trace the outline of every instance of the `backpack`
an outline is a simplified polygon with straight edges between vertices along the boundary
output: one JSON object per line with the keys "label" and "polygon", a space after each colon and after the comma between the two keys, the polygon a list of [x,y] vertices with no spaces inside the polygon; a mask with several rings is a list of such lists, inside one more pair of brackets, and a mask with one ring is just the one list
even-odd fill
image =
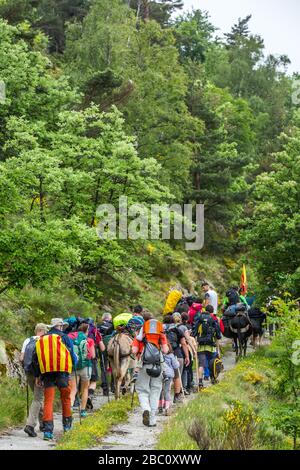
{"label": "backpack", "polygon": [[36,343],[37,339],[31,336],[30,340],[25,349],[23,363],[24,370],[26,374],[33,374],[32,361],[33,363],[33,355],[36,350]]}
{"label": "backpack", "polygon": [[157,378],[160,376],[162,371],[161,366],[161,353],[160,351],[155,344],[148,342],[145,338],[144,341],[145,345],[144,347],[142,359],[143,365],[148,365],[153,367],[146,368],[146,372],[150,377]]}
{"label": "backpack", "polygon": [[240,302],[240,298],[238,292],[234,289],[230,289],[226,292],[226,296],[229,302],[229,306],[232,305],[234,305]]}
{"label": "backpack", "polygon": [[213,319],[210,314],[201,314],[201,315],[197,324],[197,340],[199,345],[202,346],[202,345],[215,346],[215,338],[216,334],[214,325],[215,321]]}
{"label": "backpack", "polygon": [[174,326],[165,330],[165,333],[169,342],[170,342],[172,349],[175,350],[180,347],[180,342],[181,336],[176,326]]}
{"label": "backpack", "polygon": [[88,341],[87,337],[81,332],[79,332],[77,337],[74,341],[74,351],[78,358],[78,363],[77,361],[76,369],[78,370],[82,369],[87,366],[89,360]]}
{"label": "backpack", "polygon": [[223,371],[224,367],[222,361],[217,357],[210,359],[209,365],[210,373],[210,377],[216,380],[220,373]]}

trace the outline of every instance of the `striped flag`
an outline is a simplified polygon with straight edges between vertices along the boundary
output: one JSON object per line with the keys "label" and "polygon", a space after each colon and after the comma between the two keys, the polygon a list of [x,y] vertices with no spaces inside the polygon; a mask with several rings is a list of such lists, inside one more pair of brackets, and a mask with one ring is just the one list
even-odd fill
{"label": "striped flag", "polygon": [[244,263],[242,269],[241,282],[240,286],[241,290],[241,294],[244,295],[247,293],[248,285],[247,287],[247,282],[246,267]]}
{"label": "striped flag", "polygon": [[40,337],[36,344],[36,350],[39,364],[40,368],[42,374],[52,372],[66,372],[71,373],[72,369],[72,361],[70,353],[59,335],[51,334]]}

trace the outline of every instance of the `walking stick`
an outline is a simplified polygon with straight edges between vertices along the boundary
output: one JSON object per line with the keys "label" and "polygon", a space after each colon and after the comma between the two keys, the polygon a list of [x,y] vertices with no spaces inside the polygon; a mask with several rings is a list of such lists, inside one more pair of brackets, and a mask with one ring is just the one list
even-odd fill
{"label": "walking stick", "polygon": [[28,380],[26,380],[26,392],[27,408],[27,419],[29,415],[29,393]]}
{"label": "walking stick", "polygon": [[199,392],[199,372],[198,355],[196,350],[195,357],[196,372],[197,388],[197,392]]}
{"label": "walking stick", "polygon": [[[80,396],[78,397],[79,405],[79,419],[80,425],[82,424],[81,417],[81,407]],[[76,385],[76,390],[78,394],[78,385],[77,376],[78,378],[76,368],[74,368],[75,375]],[[76,395],[75,396],[76,398]]]}
{"label": "walking stick", "polygon": [[134,384],[132,396],[131,403],[131,410],[133,408],[134,400],[135,390],[136,392],[135,388],[135,384]]}
{"label": "walking stick", "polygon": [[[100,351],[100,358],[102,365],[103,371],[104,373],[107,386],[108,398],[108,404],[110,401],[110,395],[108,379],[107,370],[105,366],[105,364],[103,352]],[[101,369],[101,365],[100,363],[100,367]]]}

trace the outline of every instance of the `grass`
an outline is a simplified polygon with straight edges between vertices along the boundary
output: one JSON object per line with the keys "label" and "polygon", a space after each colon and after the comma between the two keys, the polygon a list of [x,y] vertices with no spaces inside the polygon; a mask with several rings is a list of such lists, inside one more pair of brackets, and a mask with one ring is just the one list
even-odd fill
{"label": "grass", "polygon": [[5,429],[5,428],[23,423],[26,417],[26,389],[20,387],[18,380],[0,376],[0,430]]}
{"label": "grass", "polygon": [[178,410],[165,427],[159,439],[156,449],[163,450],[236,449],[292,449],[292,444],[281,431],[276,430],[270,423],[271,400],[267,392],[268,384],[272,377],[272,364],[262,350],[240,361],[235,368],[226,373],[226,377],[217,385],[205,389],[193,400]]}
{"label": "grass", "polygon": [[[56,450],[80,450],[94,447],[101,442],[102,438],[109,433],[113,426],[120,423],[126,422],[131,408],[131,397],[127,396],[119,400],[108,403],[92,415],[82,420],[82,424],[76,423],[71,431],[63,435],[56,446]],[[136,398],[134,405],[137,404]]]}

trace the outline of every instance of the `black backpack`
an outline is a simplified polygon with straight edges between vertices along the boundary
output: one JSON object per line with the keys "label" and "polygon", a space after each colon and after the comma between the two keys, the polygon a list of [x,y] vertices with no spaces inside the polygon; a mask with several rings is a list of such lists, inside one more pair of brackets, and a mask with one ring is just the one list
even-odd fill
{"label": "black backpack", "polygon": [[238,292],[234,289],[230,289],[226,292],[226,296],[229,302],[229,306],[232,305],[234,305],[240,302],[240,298]]}
{"label": "black backpack", "polygon": [[179,348],[180,346],[180,340],[182,336],[180,334],[176,326],[173,326],[165,331],[165,333],[169,342],[170,342],[172,349],[175,350]]}
{"label": "black backpack", "polygon": [[201,346],[205,345],[210,346],[214,346],[216,345],[215,341],[216,333],[215,325],[215,321],[211,316],[210,314],[204,314],[206,313],[202,314],[201,314],[197,323],[197,340],[199,345]]}
{"label": "black backpack", "polygon": [[24,370],[26,374],[33,374],[33,369],[32,365],[33,359],[33,355],[36,349],[36,342],[37,340],[33,337],[31,337],[30,340],[25,349],[23,363]]}

